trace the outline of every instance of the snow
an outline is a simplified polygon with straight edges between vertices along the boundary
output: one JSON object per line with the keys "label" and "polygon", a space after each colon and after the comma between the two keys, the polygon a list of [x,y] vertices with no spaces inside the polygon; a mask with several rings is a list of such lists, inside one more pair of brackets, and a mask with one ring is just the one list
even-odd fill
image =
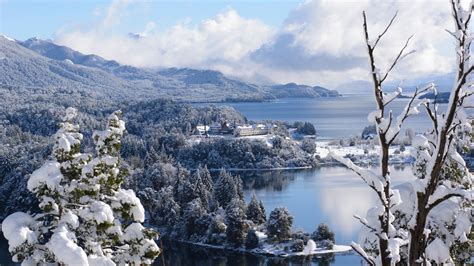
{"label": "snow", "polygon": [[140,223],[132,223],[126,228],[123,235],[123,239],[127,241],[131,241],[135,239],[140,239],[144,238],[143,232],[144,228]]}
{"label": "snow", "polygon": [[311,238],[307,243],[305,247],[304,248],[303,253],[306,255],[310,255],[312,251],[314,251],[316,248],[316,244]]}
{"label": "snow", "polygon": [[73,240],[73,234],[68,231],[64,226],[60,226],[55,232],[52,236],[50,240],[47,244],[47,246],[51,252],[55,255],[57,261],[63,263],[67,265],[88,265],[88,261],[87,256],[83,249],[76,244]]}
{"label": "snow", "polygon": [[70,211],[66,211],[61,218],[60,224],[61,222],[67,224],[71,226],[71,228],[75,229],[79,227],[79,219],[77,215],[76,215]]}
{"label": "snow", "polygon": [[399,86],[396,91],[391,93],[385,94],[383,96],[383,104],[386,105],[391,102],[396,98],[401,95],[402,91],[402,90]]}
{"label": "snow", "polygon": [[454,265],[454,264],[450,256],[449,248],[446,245],[441,239],[437,238],[436,238],[427,246],[426,251],[426,255],[428,260],[436,262],[438,264],[443,264],[443,265],[447,264]]}
{"label": "snow", "polygon": [[80,216],[88,220],[93,220],[97,222],[97,224],[100,224],[105,222],[112,223],[114,220],[113,212],[110,206],[107,204],[103,202],[99,201],[95,201],[91,203],[89,208],[85,208],[80,210]]}
{"label": "snow", "polygon": [[9,251],[13,251],[17,247],[24,243],[26,241],[31,244],[36,243],[37,239],[35,233],[29,228],[34,222],[34,220],[29,214],[21,212],[17,212],[10,215],[2,221],[2,231],[9,244]]}
{"label": "snow", "polygon": [[0,35],[2,37],[8,40],[9,41],[16,42],[16,40],[5,35]]}
{"label": "snow", "polygon": [[417,135],[413,138],[412,142],[412,146],[415,147],[428,147],[429,143],[427,138],[425,136],[421,135]]}
{"label": "snow", "polygon": [[[144,222],[145,216],[145,212],[143,207],[140,201],[136,196],[133,190],[129,189],[128,190],[122,189],[120,189],[115,196],[121,204],[127,204],[131,205],[131,207],[130,212],[135,221],[140,222]],[[113,208],[119,207],[115,201],[112,205]]]}
{"label": "snow", "polygon": [[88,259],[88,264],[92,266],[112,266],[117,265],[109,258],[104,256],[90,255],[89,255],[87,259]]}
{"label": "snow", "polygon": [[404,245],[408,244],[408,241],[398,238],[392,238],[388,240],[389,247],[388,248],[392,257],[392,263],[396,263],[400,261],[401,260],[400,251],[400,247]]}
{"label": "snow", "polygon": [[365,169],[354,164],[350,159],[346,158],[334,153],[330,153],[330,156],[337,161],[343,164],[348,168],[352,170],[360,176],[368,185],[372,187],[377,191],[383,191],[384,183],[384,182],[380,176],[376,175],[373,171],[366,169]]}
{"label": "snow", "polygon": [[66,114],[64,118],[66,121],[70,121],[76,117],[77,115],[77,109],[76,109],[72,107],[68,107],[66,110]]}
{"label": "snow", "polygon": [[55,161],[47,161],[42,167],[38,169],[33,172],[28,180],[27,186],[28,190],[34,192],[35,189],[45,184],[49,189],[53,191],[57,189],[63,177],[60,171],[60,164]]}
{"label": "snow", "polygon": [[370,123],[376,123],[376,119],[381,117],[381,113],[380,110],[376,110],[369,113],[369,114],[367,118]]}
{"label": "snow", "polygon": [[114,166],[118,163],[118,159],[117,157],[109,156],[104,156],[102,159],[102,160],[106,165],[110,166]]}
{"label": "snow", "polygon": [[74,65],[74,64],[70,59],[66,59],[62,61],[65,62],[65,63],[70,65]]}

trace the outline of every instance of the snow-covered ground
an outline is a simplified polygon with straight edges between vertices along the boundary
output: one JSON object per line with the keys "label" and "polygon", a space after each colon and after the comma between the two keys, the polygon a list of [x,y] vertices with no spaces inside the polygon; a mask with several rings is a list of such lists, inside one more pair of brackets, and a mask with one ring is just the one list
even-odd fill
{"label": "snow-covered ground", "polygon": [[[337,155],[343,157],[347,155],[351,155],[359,157],[362,159],[366,159],[369,161],[366,163],[377,163],[378,159],[374,159],[377,161],[373,161],[373,157],[378,157],[380,150],[380,146],[376,145],[371,148],[369,145],[350,146],[330,145],[331,141],[316,141],[317,147],[315,154],[319,156],[324,159],[329,159],[329,153],[332,152]],[[404,151],[400,151],[400,146],[394,145],[389,149],[390,159],[390,163],[395,164],[407,163],[411,162],[410,156],[412,148],[411,146],[406,146]],[[369,152],[365,154],[364,150]]]}
{"label": "snow-covered ground", "polygon": [[338,253],[349,252],[353,250],[350,246],[340,245],[333,245],[333,248],[331,249],[319,247],[317,245],[314,241],[310,239],[305,246],[303,251],[298,252],[288,251],[291,250],[291,243],[280,243],[276,244],[274,243],[268,242],[268,238],[266,234],[262,232],[257,232],[257,235],[259,238],[260,243],[262,243],[260,247],[250,250],[251,253],[274,256],[285,257],[291,257],[308,256],[325,254]]}
{"label": "snow-covered ground", "polygon": [[343,253],[352,252],[352,246],[340,245],[334,245],[331,249],[319,247],[317,245],[313,240],[309,239],[302,252],[296,252],[290,251],[292,243],[291,242],[277,243],[273,243],[269,241],[267,236],[264,232],[257,231],[256,233],[259,239],[260,244],[258,248],[250,249],[246,249],[241,247],[237,248],[231,246],[217,245],[184,241],[186,243],[203,247],[224,250],[230,250],[242,252],[247,252],[260,255],[269,256],[283,257],[287,258],[294,257],[300,257],[318,255],[326,254]]}
{"label": "snow-covered ground", "polygon": [[194,145],[199,143],[203,140],[208,138],[215,139],[221,138],[230,139],[243,139],[256,140],[260,140],[264,141],[267,145],[269,147],[273,147],[272,139],[273,140],[275,136],[276,135],[268,134],[266,135],[260,135],[250,136],[236,137],[232,135],[211,135],[208,137],[196,135],[191,136],[187,141],[189,145]]}

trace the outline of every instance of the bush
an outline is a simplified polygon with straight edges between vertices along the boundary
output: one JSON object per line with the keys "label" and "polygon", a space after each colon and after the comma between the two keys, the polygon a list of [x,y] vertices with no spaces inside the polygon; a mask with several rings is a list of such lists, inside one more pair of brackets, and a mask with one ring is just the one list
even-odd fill
{"label": "bush", "polygon": [[311,154],[315,152],[316,150],[316,144],[314,140],[305,138],[302,143],[301,146],[302,150],[304,150],[306,152]]}
{"label": "bush", "polygon": [[295,122],[293,126],[297,129],[296,132],[300,134],[307,135],[316,135],[316,130],[313,124],[308,122]]}
{"label": "bush", "polygon": [[400,151],[403,152],[406,150],[405,144],[403,143],[402,143],[399,148]]}
{"label": "bush", "polygon": [[362,139],[373,139],[375,135],[376,137],[377,131],[375,125],[369,125],[364,128],[362,133],[361,135]]}
{"label": "bush", "polygon": [[253,229],[251,229],[247,234],[245,243],[245,247],[248,249],[253,249],[258,247],[259,245],[259,239],[257,235],[255,230]]}
{"label": "bush", "polygon": [[333,242],[334,244],[335,240],[335,236],[334,232],[332,232],[326,224],[323,223],[319,225],[316,231],[314,231],[311,237],[315,242],[319,242],[325,240],[329,240]]}
{"label": "bush", "polygon": [[302,241],[306,244],[307,242],[310,238],[309,234],[302,231],[297,231],[293,233],[292,232],[291,238],[293,239],[297,239],[304,240]]}
{"label": "bush", "polygon": [[328,249],[332,249],[334,245],[334,242],[330,240],[323,240],[318,242],[318,246],[324,248]]}
{"label": "bush", "polygon": [[304,250],[304,241],[300,239],[295,239],[292,243],[291,247],[291,251],[296,252],[300,252]]}

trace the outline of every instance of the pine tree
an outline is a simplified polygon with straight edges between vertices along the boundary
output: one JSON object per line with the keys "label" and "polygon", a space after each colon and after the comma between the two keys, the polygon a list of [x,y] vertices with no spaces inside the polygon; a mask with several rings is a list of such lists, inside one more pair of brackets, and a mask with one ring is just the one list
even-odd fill
{"label": "pine tree", "polygon": [[291,229],[293,221],[293,217],[286,208],[282,207],[276,207],[270,214],[269,218],[267,222],[267,231],[270,238],[274,240],[279,242],[290,238],[291,234]]}
{"label": "pine tree", "polygon": [[224,170],[222,170],[219,175],[214,192],[214,198],[219,205],[226,208],[229,203],[234,199],[238,199],[243,200],[243,196],[242,183],[240,177],[236,176],[235,177],[230,174]]}
{"label": "pine tree", "polygon": [[5,237],[9,240],[10,250],[14,256],[14,260],[32,263],[58,262],[65,264],[95,265],[100,264],[151,264],[159,253],[159,249],[153,239],[157,236],[156,232],[145,228],[140,224],[144,219],[144,209],[132,190],[124,190],[120,186],[128,172],[121,165],[119,155],[121,138],[125,129],[124,123],[119,117],[121,112],[116,112],[109,117],[107,130],[94,132],[93,137],[96,144],[96,157],[80,153],[80,142],[82,135],[78,133],[79,127],[71,123],[76,115],[76,110],[68,107],[64,121],[55,136],[56,141],[53,150],[54,160],[48,161],[31,175],[28,181],[28,189],[36,194],[40,201],[40,208],[44,212],[33,216],[23,213],[14,213],[4,220],[2,227]]}
{"label": "pine tree", "polygon": [[227,229],[226,231],[227,241],[235,246],[240,246],[244,243],[246,234],[246,229],[245,218],[245,206],[243,201],[239,199],[233,199],[228,205],[226,209],[226,219]]}
{"label": "pine tree", "polygon": [[212,181],[210,174],[207,170],[207,168],[203,168],[199,166],[195,173],[192,181],[194,185],[194,193],[193,197],[198,198],[200,199],[205,209],[209,210],[210,205],[212,197],[213,190],[213,186]]}
{"label": "pine tree", "polygon": [[185,239],[195,236],[201,235],[203,230],[199,225],[199,221],[206,213],[206,211],[198,197],[185,205],[186,206],[183,212],[181,220],[181,232]]}
{"label": "pine tree", "polygon": [[265,223],[266,219],[265,208],[264,210],[263,204],[262,202],[258,200],[255,194],[253,194],[250,202],[248,205],[246,213],[247,219],[248,219],[254,223],[255,225],[259,225]]}

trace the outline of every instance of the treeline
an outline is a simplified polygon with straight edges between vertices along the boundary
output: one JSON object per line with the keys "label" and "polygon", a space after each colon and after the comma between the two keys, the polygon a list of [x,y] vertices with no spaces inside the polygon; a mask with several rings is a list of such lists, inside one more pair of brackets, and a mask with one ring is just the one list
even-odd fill
{"label": "treeline", "polygon": [[317,163],[316,159],[292,141],[280,136],[276,136],[268,143],[263,140],[255,140],[241,139],[229,140],[225,139],[209,140],[205,140],[195,145],[185,147],[179,151],[177,157],[180,162],[190,168],[195,169],[198,164],[204,164],[213,169],[224,168],[263,169],[286,167],[295,167],[312,166]]}

